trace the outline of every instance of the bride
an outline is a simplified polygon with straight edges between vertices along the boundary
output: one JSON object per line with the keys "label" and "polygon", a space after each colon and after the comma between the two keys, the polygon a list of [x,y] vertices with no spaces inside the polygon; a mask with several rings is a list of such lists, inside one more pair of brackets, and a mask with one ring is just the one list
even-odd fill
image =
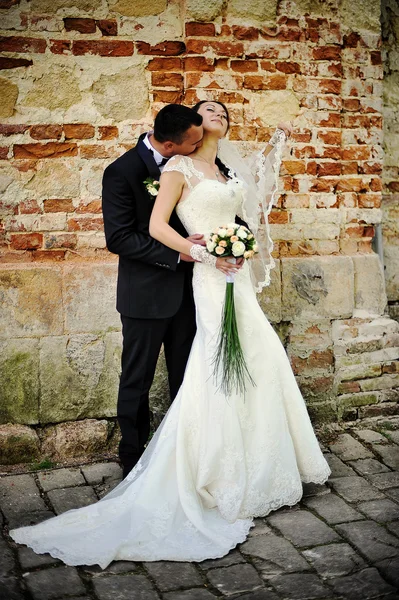
{"label": "bride", "polygon": [[[262,243],[264,256],[237,266],[210,255],[204,247],[192,244],[169,227],[168,220],[174,208],[189,234],[200,231],[207,234],[226,223],[232,223],[238,213],[258,236],[258,220],[270,210],[276,173],[265,177],[267,165],[278,166],[283,134],[274,135],[264,154],[258,156],[258,178],[254,178],[245,164],[228,146],[220,151],[224,165],[217,158],[218,144],[228,130],[229,115],[223,104],[205,101],[194,107],[203,117],[203,145],[188,157],[176,156],[165,166],[150,225],[150,234],[166,245],[195,259],[193,285],[196,308],[197,330],[182,385],[176,398],[136,467],[116,488],[96,504],[67,512],[33,527],[25,527],[9,532],[16,542],[28,545],[37,553],[49,553],[69,565],[98,564],[104,569],[112,560],[153,561],[163,560],[196,561],[223,556],[246,538],[254,518],[299,501],[302,494],[302,482],[323,483],[331,473],[320,449],[283,346],[258,305],[254,289],[267,283],[272,262],[270,238],[267,233]],[[224,298],[226,274],[235,272],[234,294],[239,335],[249,373],[254,383],[247,382],[245,397],[234,391],[226,397],[213,373],[213,359]],[[258,214],[259,190],[266,198],[262,212]]]}

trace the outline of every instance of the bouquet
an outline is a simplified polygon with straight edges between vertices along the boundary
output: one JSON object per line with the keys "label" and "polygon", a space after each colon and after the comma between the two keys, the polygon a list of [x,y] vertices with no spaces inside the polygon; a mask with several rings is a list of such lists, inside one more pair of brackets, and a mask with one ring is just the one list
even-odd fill
{"label": "bouquet", "polygon": [[[248,378],[253,386],[255,384],[248,370],[240,343],[236,319],[234,299],[234,276],[228,275],[226,279],[226,287],[221,327],[219,333],[217,347],[213,361],[214,373],[216,378],[221,368],[221,382],[220,389],[229,397],[234,389],[240,394],[244,394],[246,387],[245,383]],[[252,259],[259,250],[256,241],[250,230],[244,226],[234,223],[218,228],[215,232],[211,233],[207,241],[206,248],[209,253],[217,257],[231,257],[231,262],[235,262],[236,258]]]}

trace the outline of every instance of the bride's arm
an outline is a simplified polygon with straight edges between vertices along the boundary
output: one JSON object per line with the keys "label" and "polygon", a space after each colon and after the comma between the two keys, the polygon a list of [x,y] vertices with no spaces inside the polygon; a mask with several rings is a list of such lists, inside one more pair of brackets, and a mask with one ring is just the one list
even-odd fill
{"label": "bride's arm", "polygon": [[[281,122],[277,124],[277,129],[276,131],[279,129],[283,131],[287,139],[289,138],[291,134],[293,129],[291,123],[289,122]],[[276,134],[276,132],[275,133],[270,140],[266,146],[262,154],[266,157],[271,152],[274,147],[273,139]]]}
{"label": "bride's arm", "polygon": [[151,216],[149,227],[149,231],[151,236],[165,245],[183,254],[189,255],[191,248],[194,244],[177,233],[169,224],[170,217],[182,194],[185,181],[182,173],[176,171],[164,172],[160,179],[160,187]]}

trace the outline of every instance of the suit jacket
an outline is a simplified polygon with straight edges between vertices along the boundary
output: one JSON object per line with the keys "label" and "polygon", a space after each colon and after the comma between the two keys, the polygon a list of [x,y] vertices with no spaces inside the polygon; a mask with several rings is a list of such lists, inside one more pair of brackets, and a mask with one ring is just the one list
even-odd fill
{"label": "suit jacket", "polygon": [[[192,263],[178,262],[178,253],[152,238],[149,234],[149,223],[155,197],[151,196],[145,187],[144,180],[149,177],[159,181],[160,171],[151,153],[142,141],[143,135],[135,148],[128,151],[107,167],[104,173],[102,203],[105,234],[108,249],[119,256],[117,292],[117,310],[125,316],[136,318],[167,318],[172,316],[179,310],[183,297],[183,293],[191,293]],[[170,219],[170,224],[182,237],[188,235],[174,210]]]}

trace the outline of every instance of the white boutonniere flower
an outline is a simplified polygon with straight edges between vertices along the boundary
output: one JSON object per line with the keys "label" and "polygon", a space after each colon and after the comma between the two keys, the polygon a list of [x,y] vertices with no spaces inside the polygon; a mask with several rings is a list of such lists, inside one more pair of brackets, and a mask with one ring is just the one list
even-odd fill
{"label": "white boutonniere flower", "polygon": [[160,185],[159,181],[152,179],[154,178],[148,177],[144,182],[146,188],[148,192],[151,196],[157,196],[157,195],[159,191]]}

